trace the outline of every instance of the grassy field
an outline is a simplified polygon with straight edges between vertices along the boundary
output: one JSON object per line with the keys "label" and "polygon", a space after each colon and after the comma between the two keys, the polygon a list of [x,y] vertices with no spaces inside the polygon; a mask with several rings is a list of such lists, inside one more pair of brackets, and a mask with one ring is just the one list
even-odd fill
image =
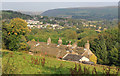
{"label": "grassy field", "polygon": [[[46,56],[33,56],[25,53],[19,52],[13,52],[5,50],[3,50],[2,53],[3,57],[2,60],[2,65],[3,65],[2,69],[2,73],[7,74],[73,74],[77,73],[78,74],[77,70],[78,71],[80,72],[80,68],[78,69],[79,64],[80,64],[81,68],[81,70],[84,74],[85,73],[84,71],[88,72],[85,74],[90,74],[94,73],[93,74],[97,72],[97,74],[104,74],[102,73],[106,74],[107,73],[109,69],[106,67],[108,66],[102,66],[96,65],[97,66],[84,64],[81,63],[76,63],[77,67],[75,69],[75,62],[65,61],[59,60],[56,58],[54,58]],[[110,74],[116,74],[118,69],[115,67],[110,67],[111,68],[110,71],[109,75]],[[89,71],[89,72],[87,71],[88,69]],[[104,71],[103,68],[103,67],[104,67]],[[93,71],[94,70],[96,71]]]}
{"label": "grassy field", "polygon": [[2,73],[2,66],[1,68],[2,62],[2,58],[0,56],[0,76]]}

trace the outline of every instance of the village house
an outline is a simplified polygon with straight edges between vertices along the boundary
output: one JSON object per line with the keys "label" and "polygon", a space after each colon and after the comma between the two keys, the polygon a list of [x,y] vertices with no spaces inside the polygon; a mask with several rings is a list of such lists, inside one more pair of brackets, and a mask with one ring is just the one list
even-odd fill
{"label": "village house", "polygon": [[41,25],[36,25],[37,28],[41,28]]}
{"label": "village house", "polygon": [[41,29],[39,28],[43,29],[45,28],[52,29],[63,29],[65,27],[58,25],[60,24],[51,24],[49,23],[43,24],[43,22],[31,20],[25,20],[27,23],[27,25],[30,29],[36,27],[34,28],[38,28]]}
{"label": "village house", "polygon": [[59,37],[58,44],[59,45],[51,43],[51,38],[49,37],[47,41],[47,45],[46,42],[42,42],[30,41],[28,43],[29,46],[31,46],[30,52],[39,51],[42,53],[45,53],[45,51],[48,55],[53,56],[54,56],[63,60],[74,61],[81,62],[85,62],[85,63],[89,62],[90,63],[95,63],[96,65],[97,61],[97,58],[92,52],[90,49],[90,45],[88,40],[84,47],[79,47],[77,46],[77,42],[76,42],[72,45],[71,46],[71,41],[69,41],[68,45],[62,45],[62,39],[60,38]]}
{"label": "village house", "polygon": [[[67,54],[63,57],[63,60],[75,61],[84,62],[96,63],[97,62],[97,58],[92,52],[90,49],[90,45],[88,40],[87,43],[86,43],[84,48],[82,48],[82,49],[76,46],[78,45],[75,43],[73,44],[71,48],[72,48],[71,50],[69,47],[69,53],[67,50]],[[93,56],[95,61],[91,60],[91,56],[92,58]],[[82,51],[77,51],[75,50],[80,50],[81,49]],[[75,49],[73,50],[73,47],[77,49]]]}
{"label": "village house", "polygon": [[90,27],[93,27],[95,25],[90,25]]}
{"label": "village house", "polygon": [[27,24],[39,24],[39,21],[30,20],[26,20]]}
{"label": "village house", "polygon": [[28,23],[27,27],[31,28],[30,29],[34,27],[38,27],[35,25],[29,25]]}
{"label": "village house", "polygon": [[85,61],[89,61],[89,59],[87,57],[79,55],[73,54],[66,54],[63,58],[63,60],[76,61],[82,62]]}

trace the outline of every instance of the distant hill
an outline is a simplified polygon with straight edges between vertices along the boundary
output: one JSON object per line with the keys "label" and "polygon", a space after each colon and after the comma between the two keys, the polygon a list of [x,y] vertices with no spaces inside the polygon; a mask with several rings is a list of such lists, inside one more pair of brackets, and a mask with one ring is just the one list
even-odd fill
{"label": "distant hill", "polygon": [[18,17],[24,19],[32,19],[32,16],[25,14],[24,14],[20,12],[9,10],[2,10],[2,19],[10,19]]}
{"label": "distant hill", "polygon": [[40,12],[29,11],[18,11],[24,14],[33,15],[39,15],[43,12],[42,11]]}
{"label": "distant hill", "polygon": [[110,19],[108,20],[114,19],[118,17],[118,10],[117,6],[110,6],[108,7],[87,7],[73,8],[66,8],[54,9],[46,11],[41,14],[42,16],[46,16],[59,17],[64,17],[76,19],[82,19],[93,20],[106,19]]}

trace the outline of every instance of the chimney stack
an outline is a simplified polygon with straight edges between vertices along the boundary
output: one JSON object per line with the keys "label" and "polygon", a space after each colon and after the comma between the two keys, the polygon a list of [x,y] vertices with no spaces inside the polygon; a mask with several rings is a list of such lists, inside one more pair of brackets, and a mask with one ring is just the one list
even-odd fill
{"label": "chimney stack", "polygon": [[47,41],[47,45],[50,45],[51,43],[51,38],[49,37]]}

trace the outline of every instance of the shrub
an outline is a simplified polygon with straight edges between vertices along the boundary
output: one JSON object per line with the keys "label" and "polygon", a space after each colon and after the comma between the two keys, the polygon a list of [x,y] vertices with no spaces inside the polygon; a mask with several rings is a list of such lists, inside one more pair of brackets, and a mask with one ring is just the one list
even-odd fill
{"label": "shrub", "polygon": [[41,58],[41,64],[43,68],[45,64],[45,58],[43,58],[42,60]]}
{"label": "shrub", "polygon": [[84,67],[84,72],[82,69],[80,63],[78,67],[76,63],[75,66],[72,70],[72,68],[70,68],[71,75],[74,76],[78,75],[78,76],[82,74],[90,74],[89,69],[89,68]]}
{"label": "shrub", "polygon": [[25,43],[20,43],[19,50],[20,51],[26,50],[24,51],[26,51],[30,49],[30,47]]}
{"label": "shrub", "polygon": [[92,63],[93,61],[95,65],[97,62],[97,58],[93,53],[89,58]]}
{"label": "shrub", "polygon": [[30,40],[33,41],[35,41],[35,39]]}

